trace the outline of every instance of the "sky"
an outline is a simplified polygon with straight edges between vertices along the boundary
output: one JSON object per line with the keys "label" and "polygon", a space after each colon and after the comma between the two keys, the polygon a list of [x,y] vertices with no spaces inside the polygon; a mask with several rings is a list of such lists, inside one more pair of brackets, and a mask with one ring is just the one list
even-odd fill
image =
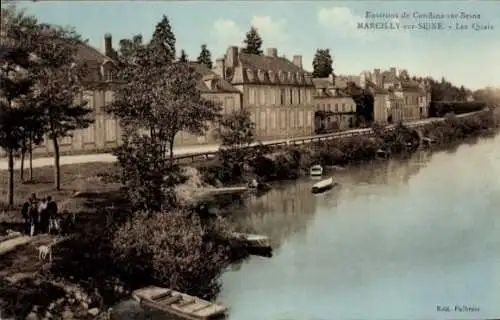
{"label": "sky", "polygon": [[[177,56],[183,48],[192,60],[199,55],[201,43],[207,44],[214,60],[223,56],[228,46],[234,45],[242,46],[245,33],[253,26],[257,28],[263,39],[263,48],[277,48],[280,56],[284,54],[290,59],[295,55],[302,55],[304,68],[311,71],[314,54],[318,48],[329,48],[334,61],[334,73],[345,75],[359,75],[363,70],[384,69],[394,67],[407,69],[412,75],[433,77],[439,79],[443,76],[455,84],[474,89],[490,86],[500,86],[500,1],[286,1],[70,1],[41,1],[34,2],[20,1],[20,5],[43,22],[73,26],[93,47],[100,48],[104,33],[112,34],[115,50],[120,39],[129,38],[136,34],[142,34],[147,41],[164,13],[169,18],[177,40]],[[363,22],[399,25],[399,30],[373,30],[360,29],[358,24]],[[418,29],[418,23],[435,23],[442,22],[444,30],[430,30]],[[433,12],[433,17],[421,16]],[[457,29],[457,24],[468,28]],[[403,13],[407,13],[410,17],[403,17]]]}

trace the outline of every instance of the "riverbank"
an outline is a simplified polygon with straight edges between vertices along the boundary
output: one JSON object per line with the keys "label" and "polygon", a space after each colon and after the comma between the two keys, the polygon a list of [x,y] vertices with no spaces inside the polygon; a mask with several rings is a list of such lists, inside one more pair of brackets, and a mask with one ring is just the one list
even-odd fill
{"label": "riverbank", "polygon": [[[134,287],[141,284],[142,279],[127,281],[136,271],[126,267],[144,268],[143,273],[152,272],[155,265],[169,272],[157,275],[164,283],[175,283],[176,288],[201,296],[207,289],[203,284],[202,268],[184,270],[177,268],[176,264],[187,265],[184,261],[165,254],[168,248],[177,245],[173,238],[182,238],[186,231],[194,235],[209,231],[219,235],[233,228],[223,219],[218,220],[207,229],[201,226],[198,220],[188,219],[179,215],[150,217],[138,215],[131,220],[126,196],[115,179],[116,165],[111,163],[103,164],[89,163],[83,165],[63,166],[64,187],[67,192],[79,188],[83,193],[70,201],[72,210],[79,213],[82,222],[77,231],[75,239],[58,248],[56,260],[51,266],[45,266],[38,261],[35,247],[27,246],[2,258],[2,270],[8,272],[10,276],[31,273],[29,280],[0,283],[2,292],[32,291],[29,286],[42,287],[54,282],[84,288],[87,295],[95,291],[99,293],[93,305],[100,310],[106,310],[127,294]],[[193,190],[200,185],[219,186],[246,183],[252,176],[268,182],[295,179],[307,173],[312,164],[346,166],[376,159],[378,149],[389,150],[392,155],[410,154],[418,148],[419,136],[413,129],[400,125],[389,133],[376,127],[374,136],[362,136],[297,146],[284,146],[274,149],[259,147],[251,153],[235,152],[222,154],[210,162],[197,165],[197,170],[191,170],[188,186]],[[460,141],[465,138],[490,134],[498,124],[492,114],[483,113],[466,118],[447,117],[443,122],[429,124],[421,129],[423,134],[432,138],[436,143],[431,149]],[[211,265],[210,287],[216,291],[219,268],[229,263],[227,247],[214,251],[200,238],[193,236],[183,242],[179,249],[196,252],[201,255],[206,255]],[[35,169],[35,184],[21,185],[17,199],[22,199],[32,191],[47,188],[39,195],[51,193],[51,167]],[[4,301],[2,307],[14,314],[28,315],[34,307],[49,308],[51,301],[35,301],[29,306],[20,305],[12,295],[8,297],[4,295],[0,299]],[[69,310],[75,314],[81,311],[82,304],[70,297],[65,300]],[[171,273],[179,274],[185,272],[191,272],[190,286],[178,279],[171,279]],[[129,258],[138,254],[126,251],[132,247],[153,258],[140,261]],[[66,294],[54,289],[53,301],[64,298]],[[115,253],[118,246],[124,255],[118,257]],[[164,232],[165,227],[177,236],[173,237]],[[122,267],[119,275],[117,271],[118,264]],[[13,224],[4,223],[4,229]],[[201,287],[195,287],[192,283],[199,283]]]}
{"label": "riverbank", "polygon": [[311,166],[318,164],[324,166],[345,166],[378,159],[381,149],[386,156],[403,156],[415,152],[422,144],[421,137],[430,138],[433,142],[430,148],[454,143],[470,137],[485,136],[494,134],[500,126],[500,115],[489,110],[465,117],[457,117],[453,115],[447,115],[443,121],[435,121],[418,128],[411,128],[401,124],[397,125],[394,130],[388,131],[380,126],[373,126],[374,134],[370,136],[356,136],[340,139],[323,141],[305,145],[289,146],[272,149],[263,146],[245,153],[239,150],[225,151],[212,161],[198,166],[204,180],[213,185],[219,185],[241,183],[254,178],[264,182],[268,182],[284,180],[293,180],[308,173]]}

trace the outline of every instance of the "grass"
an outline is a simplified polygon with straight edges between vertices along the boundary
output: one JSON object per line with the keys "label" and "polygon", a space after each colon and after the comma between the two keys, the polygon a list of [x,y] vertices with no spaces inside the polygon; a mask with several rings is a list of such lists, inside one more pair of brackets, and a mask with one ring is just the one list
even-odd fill
{"label": "grass", "polygon": [[[59,205],[59,211],[65,210],[78,212],[82,210],[83,204],[82,197],[72,198],[72,194],[76,191],[85,192],[104,192],[119,189],[118,184],[107,181],[106,177],[115,173],[117,169],[114,163],[86,163],[79,164],[65,165],[61,166],[61,191],[56,191],[54,184],[54,174],[52,166],[38,168],[34,168],[33,181],[21,183],[20,178],[20,170],[16,170],[14,176],[15,181],[14,192],[14,207],[12,208],[7,206],[8,182],[8,171],[4,170],[0,170],[0,184],[2,187],[0,190],[0,223],[11,222],[21,222],[20,210],[22,205],[32,193],[36,193],[38,198],[46,197],[50,195]],[[27,169],[24,176],[28,176]]]}

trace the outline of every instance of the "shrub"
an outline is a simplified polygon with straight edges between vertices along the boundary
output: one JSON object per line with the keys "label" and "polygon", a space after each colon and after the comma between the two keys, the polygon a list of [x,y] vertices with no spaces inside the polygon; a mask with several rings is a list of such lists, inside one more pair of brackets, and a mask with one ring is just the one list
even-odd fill
{"label": "shrub", "polygon": [[134,135],[130,139],[126,139],[124,144],[115,150],[121,170],[120,175],[121,181],[125,186],[129,196],[130,201],[134,208],[139,209],[146,209],[155,211],[159,210],[163,207],[171,207],[176,205],[175,193],[173,191],[174,186],[184,180],[179,171],[179,167],[172,162],[166,159],[165,152],[160,144],[156,143],[149,136],[140,136]]}
{"label": "shrub", "polygon": [[183,291],[187,293],[205,298],[213,298],[219,290],[219,284],[217,280],[224,268],[229,265],[231,249],[226,237],[230,231],[230,227],[221,219],[202,221],[197,214],[181,211],[151,213],[149,214],[142,212],[135,214],[133,218],[118,229],[113,240],[113,248],[117,263],[127,277],[136,285],[155,284]]}

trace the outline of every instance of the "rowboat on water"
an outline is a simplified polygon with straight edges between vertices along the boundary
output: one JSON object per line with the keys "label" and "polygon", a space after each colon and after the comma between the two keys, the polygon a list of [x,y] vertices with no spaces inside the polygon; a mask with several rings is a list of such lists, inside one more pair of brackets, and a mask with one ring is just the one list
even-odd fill
{"label": "rowboat on water", "polygon": [[232,234],[232,238],[237,241],[241,242],[241,243],[248,251],[251,254],[267,257],[272,257],[272,248],[269,237],[263,235],[249,234],[234,232]]}
{"label": "rowboat on water", "polygon": [[192,296],[173,290],[154,286],[150,286],[133,291],[132,297],[142,305],[152,309],[159,310],[185,319],[194,320],[202,320],[225,319],[228,310],[226,307]]}
{"label": "rowboat on water", "polygon": [[323,180],[313,185],[312,189],[312,193],[320,193],[328,190],[334,187],[336,184],[331,176],[330,178]]}
{"label": "rowboat on water", "polygon": [[315,165],[310,168],[310,176],[321,176],[323,173],[323,169],[321,165]]}

